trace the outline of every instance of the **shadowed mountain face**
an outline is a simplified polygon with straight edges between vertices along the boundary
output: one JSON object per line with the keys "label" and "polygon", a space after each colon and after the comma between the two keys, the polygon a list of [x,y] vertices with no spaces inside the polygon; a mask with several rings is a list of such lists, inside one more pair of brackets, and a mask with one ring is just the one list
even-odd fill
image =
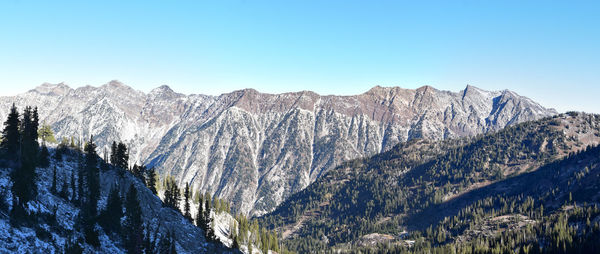
{"label": "shadowed mountain face", "polygon": [[363,94],[352,96],[322,96],[309,91],[279,94],[266,94],[250,89],[215,96],[178,94],[165,85],[155,89],[148,94],[133,89],[117,81],[112,81],[102,86],[73,89],[63,84],[44,84],[24,94],[0,98],[0,118],[4,120],[13,101],[17,106],[36,105],[40,108],[41,121],[50,124],[58,137],[85,137],[93,134],[98,143],[100,155],[112,141],[124,141],[131,149],[131,162],[145,163],[157,169],[160,175],[174,175],[181,186],[190,181],[193,188],[210,192],[234,204],[234,210],[255,215],[265,214],[292,194],[303,189],[325,172],[343,161],[371,155],[388,150],[398,143],[418,138],[435,140],[472,135],[498,130],[508,125],[556,114],[553,109],[547,109],[529,99],[508,91],[489,92],[470,86],[457,93],[437,90],[429,86],[413,89],[375,87]]}

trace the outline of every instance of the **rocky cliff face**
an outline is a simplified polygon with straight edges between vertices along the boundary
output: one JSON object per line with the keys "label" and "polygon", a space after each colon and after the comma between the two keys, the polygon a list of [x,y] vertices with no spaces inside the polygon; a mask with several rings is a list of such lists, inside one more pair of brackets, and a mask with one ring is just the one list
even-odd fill
{"label": "rocky cliff face", "polygon": [[114,80],[100,87],[85,87],[73,89],[63,84],[44,84],[24,94],[8,97],[0,97],[0,119],[5,119],[11,103],[15,102],[18,107],[37,104],[45,122],[51,125],[58,137],[83,137],[93,134],[100,150],[114,140],[122,140],[132,148],[130,159],[157,168],[160,175],[174,175],[181,185],[189,181],[194,188],[210,192],[231,202],[236,210],[255,215],[268,212],[290,195],[304,188],[326,171],[342,161],[370,155],[387,150],[397,143],[415,138],[441,139],[472,135],[497,130],[511,124],[552,115],[557,113],[510,91],[489,92],[470,86],[459,92],[442,91],[426,86],[414,90],[395,87],[375,87],[363,94],[352,96],[322,96],[309,91],[279,94],[267,94],[248,89],[216,96],[177,94],[165,85],[144,94]]}

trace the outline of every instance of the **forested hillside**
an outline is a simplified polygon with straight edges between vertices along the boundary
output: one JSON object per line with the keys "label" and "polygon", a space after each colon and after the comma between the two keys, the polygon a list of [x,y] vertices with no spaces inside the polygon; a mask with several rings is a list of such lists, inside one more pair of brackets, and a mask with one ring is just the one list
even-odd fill
{"label": "forested hillside", "polygon": [[[278,230],[286,240],[287,246],[300,252],[309,252],[314,249],[347,250],[359,248],[371,249],[381,244],[380,248],[419,252],[434,248],[462,248],[475,250],[510,249],[514,247],[527,249],[562,250],[584,245],[578,243],[597,235],[599,188],[598,144],[600,140],[600,116],[580,113],[569,113],[520,124],[483,136],[435,142],[418,140],[400,144],[388,152],[364,159],[360,159],[344,163],[283,203],[272,213],[257,219],[263,224]],[[566,214],[569,223],[565,222],[561,214]]]}
{"label": "forested hillside", "polygon": [[[84,143],[70,142],[66,139],[57,145],[52,132],[47,126],[40,126],[37,108],[26,107],[22,114],[13,106],[3,128],[0,152],[0,252],[13,253],[210,253],[218,252],[236,253],[240,251],[225,246],[216,238],[206,234],[207,228],[201,229],[205,224],[194,225],[193,220],[186,220],[179,210],[164,204],[156,194],[153,182],[148,180],[156,177],[151,169],[140,175],[140,166],[127,167],[126,147],[121,144],[111,152],[110,162],[99,157],[92,136]],[[209,216],[218,212],[209,206],[207,210]]]}

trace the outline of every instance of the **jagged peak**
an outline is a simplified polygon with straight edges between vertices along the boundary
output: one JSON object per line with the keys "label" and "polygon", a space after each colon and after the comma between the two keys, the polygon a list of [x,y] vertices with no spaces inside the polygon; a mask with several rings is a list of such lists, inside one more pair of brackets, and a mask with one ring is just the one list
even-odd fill
{"label": "jagged peak", "polygon": [[99,88],[102,89],[110,91],[125,91],[137,93],[143,93],[129,86],[118,80],[112,80],[107,83],[100,86]]}
{"label": "jagged peak", "polygon": [[118,80],[112,80],[107,83],[101,86],[103,88],[110,88],[117,89],[126,88],[130,89],[132,88],[128,86]]}
{"label": "jagged peak", "polygon": [[54,84],[46,82],[31,90],[29,91],[32,92],[36,92],[42,94],[52,95],[56,95],[60,96],[65,95],[70,91],[73,89],[68,86],[63,82],[62,82],[55,84]]}
{"label": "jagged peak", "polygon": [[176,93],[167,85],[162,85],[158,87],[151,90],[150,93],[151,94],[157,95],[160,94],[171,94]]}
{"label": "jagged peak", "polygon": [[483,90],[475,86],[473,86],[469,84],[467,84],[464,90],[465,91],[478,91]]}
{"label": "jagged peak", "polygon": [[299,92],[300,96],[317,97],[320,95],[316,93],[316,92],[308,90],[303,90]]}
{"label": "jagged peak", "polygon": [[423,86],[422,86],[416,89],[417,92],[428,92],[437,91],[439,90],[429,85],[425,85]]}
{"label": "jagged peak", "polygon": [[238,92],[240,92],[244,94],[259,94],[260,92],[255,89],[251,88],[246,88],[244,89],[238,90]]}
{"label": "jagged peak", "polygon": [[385,92],[396,89],[397,89],[401,88],[397,86],[384,86],[376,85],[367,91],[366,93],[374,93]]}
{"label": "jagged peak", "polygon": [[429,85],[425,85],[415,89],[410,89],[404,88],[397,86],[384,86],[376,85],[367,91],[366,93],[377,93],[395,91],[405,91],[403,90],[412,91],[437,91],[439,90]]}
{"label": "jagged peak", "polygon": [[45,82],[35,88],[34,89],[34,90],[45,89],[64,88],[71,88],[63,82],[57,83],[55,84],[47,82]]}
{"label": "jagged peak", "polygon": [[260,92],[254,89],[250,88],[246,88],[244,89],[236,90],[229,93],[225,93],[220,95],[222,97],[236,98],[234,100],[238,101],[242,100],[246,100],[250,97],[253,98],[261,94]]}
{"label": "jagged peak", "polygon": [[502,95],[502,91],[493,91],[485,90],[475,86],[468,84],[467,85],[463,90],[459,91],[462,95],[463,100],[468,97],[475,97],[489,99]]}
{"label": "jagged peak", "polygon": [[145,96],[145,94],[144,93],[129,86],[120,81],[116,80],[112,80],[107,83],[97,88],[94,87],[93,89],[99,89],[99,90],[113,94],[116,94],[132,96]]}
{"label": "jagged peak", "polygon": [[480,92],[485,91],[477,87],[473,86],[469,84],[467,84],[465,88],[462,90],[463,96],[464,97],[475,92],[482,93]]}
{"label": "jagged peak", "polygon": [[167,98],[171,98],[175,97],[184,96],[183,94],[178,93],[173,90],[167,85],[162,85],[158,87],[153,89],[152,89],[148,95],[151,97],[156,98],[160,97]]}
{"label": "jagged peak", "polygon": [[412,89],[405,89],[398,86],[384,86],[376,85],[363,94],[377,95],[382,96],[386,96],[390,93],[397,93],[401,91],[407,91]]}
{"label": "jagged peak", "polygon": [[218,96],[232,96],[230,95],[238,96],[242,96],[251,93],[261,93],[256,90],[252,88],[243,88],[245,89],[240,89],[229,92],[223,93]]}
{"label": "jagged peak", "polygon": [[158,87],[153,89],[151,92],[152,93],[156,93],[171,92],[175,92],[167,85],[162,85]]}
{"label": "jagged peak", "polygon": [[514,92],[510,90],[506,89],[505,89],[501,91],[501,94],[504,96],[508,96],[521,97],[521,96]]}
{"label": "jagged peak", "polygon": [[373,87],[367,91],[367,93],[372,92],[376,92],[381,91],[387,89],[387,87],[383,87],[379,85],[377,85]]}
{"label": "jagged peak", "polygon": [[498,91],[497,98],[498,96],[500,100],[518,100],[522,99],[522,100],[534,102],[528,98],[524,96],[522,96],[513,91],[507,89],[503,89],[505,90]]}

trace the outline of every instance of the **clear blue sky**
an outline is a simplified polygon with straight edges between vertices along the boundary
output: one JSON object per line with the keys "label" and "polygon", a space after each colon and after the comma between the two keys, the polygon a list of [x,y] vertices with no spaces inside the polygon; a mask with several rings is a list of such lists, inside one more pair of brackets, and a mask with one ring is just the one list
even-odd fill
{"label": "clear blue sky", "polygon": [[165,83],[178,92],[189,93],[218,94],[249,87],[265,92],[277,93],[287,91],[312,90],[322,94],[359,94],[376,85],[414,88],[424,85],[430,85],[440,89],[457,91],[469,84],[490,90],[510,89],[560,111],[577,110],[600,113],[600,1],[271,1],[32,1],[6,0],[0,2],[0,95],[8,95],[23,92],[45,82],[57,83],[63,81],[75,88],[88,84],[97,86],[116,79],[145,92]]}

